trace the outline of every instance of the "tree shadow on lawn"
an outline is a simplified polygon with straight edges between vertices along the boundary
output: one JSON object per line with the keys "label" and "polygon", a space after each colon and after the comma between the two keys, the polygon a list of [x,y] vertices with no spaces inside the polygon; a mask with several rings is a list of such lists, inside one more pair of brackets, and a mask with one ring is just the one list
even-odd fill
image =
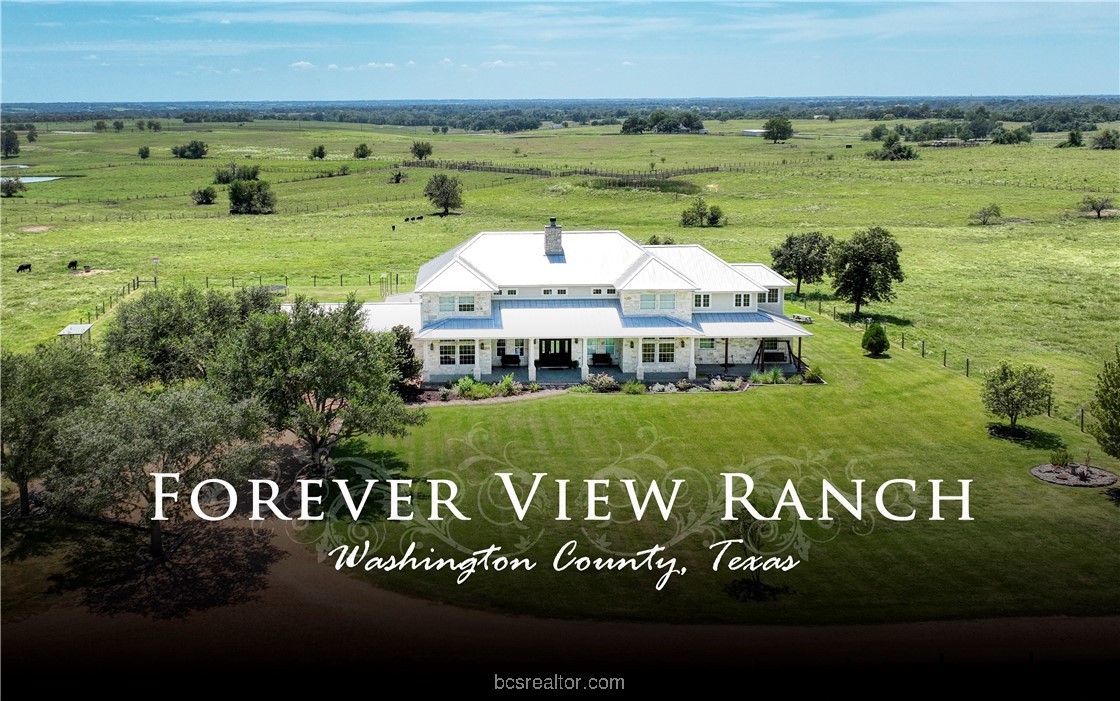
{"label": "tree shadow on lawn", "polygon": [[[52,593],[81,592],[82,602],[92,613],[111,616],[123,613],[131,613],[158,619],[183,618],[194,612],[254,600],[267,585],[268,571],[286,554],[269,542],[270,533],[262,534],[249,529],[193,521],[176,529],[177,545],[163,560],[152,560],[146,555],[147,531],[116,526],[103,526],[75,543],[65,560],[66,571],[50,576]],[[165,542],[172,539],[170,533],[165,533]]]}
{"label": "tree shadow on lawn", "polygon": [[1115,506],[1120,507],[1120,487],[1111,487],[1105,491],[1105,495],[1109,500],[1113,502]]}
{"label": "tree shadow on lawn", "polygon": [[869,359],[876,360],[883,360],[890,359],[892,356],[888,353],[882,353],[880,354],[865,354],[864,357]]}
{"label": "tree shadow on lawn", "polygon": [[1035,428],[1018,426],[1013,433],[1010,426],[991,421],[987,427],[989,435],[995,439],[1011,442],[1025,448],[1039,450],[1054,450],[1066,447],[1066,442],[1060,435]]}

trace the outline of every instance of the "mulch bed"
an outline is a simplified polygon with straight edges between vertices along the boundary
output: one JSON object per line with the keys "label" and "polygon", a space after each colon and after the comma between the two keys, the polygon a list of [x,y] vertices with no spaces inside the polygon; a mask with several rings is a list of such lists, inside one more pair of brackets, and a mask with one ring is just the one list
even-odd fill
{"label": "mulch bed", "polygon": [[1082,487],[1104,487],[1117,483],[1118,477],[1111,472],[1093,466],[1083,466],[1077,463],[1071,463],[1065,467],[1061,467],[1050,464],[1037,465],[1030,470],[1030,474],[1043,481],[1061,486]]}

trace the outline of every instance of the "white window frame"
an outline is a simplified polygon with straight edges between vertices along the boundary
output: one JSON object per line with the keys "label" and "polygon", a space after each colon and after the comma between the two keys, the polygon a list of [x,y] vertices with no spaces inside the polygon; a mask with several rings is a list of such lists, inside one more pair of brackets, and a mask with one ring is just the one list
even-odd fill
{"label": "white window frame", "polygon": [[675,362],[676,343],[675,339],[663,339],[658,339],[657,346],[657,362],[660,364],[670,364]]}
{"label": "white window frame", "polygon": [[553,290],[550,288],[543,288],[541,292],[542,295],[546,295],[550,296],[553,294]]}
{"label": "white window frame", "polygon": [[[457,344],[453,342],[449,342],[447,343],[440,343],[438,347],[439,357],[439,365],[444,366],[451,366],[456,365],[457,356]],[[444,358],[450,358],[452,362],[444,362]]]}
{"label": "white window frame", "polygon": [[456,310],[457,304],[457,298],[453,295],[448,296],[439,296],[438,300],[439,306],[439,311],[442,313],[452,313]]}
{"label": "white window frame", "polygon": [[601,288],[593,288],[592,290],[592,294],[595,295],[602,295],[603,293],[603,289]]}
{"label": "white window frame", "polygon": [[736,293],[734,297],[734,306],[737,308],[749,308],[751,305],[751,293]]}
{"label": "white window frame", "polygon": [[781,349],[778,346],[778,340],[774,339],[764,339],[762,342],[763,347],[763,351],[776,351]]}
{"label": "white window frame", "polygon": [[496,355],[499,359],[506,354],[506,339],[496,339],[495,346]]}
{"label": "white window frame", "polygon": [[505,290],[505,295],[508,296],[517,296],[518,292],[519,291],[515,288],[509,288]]}
{"label": "white window frame", "polygon": [[556,291],[556,295],[560,296],[561,295],[567,295],[568,291],[566,288],[557,288]]}
{"label": "white window frame", "polygon": [[477,359],[475,351],[475,344],[473,340],[469,342],[459,342],[457,358],[459,365],[474,365]]}
{"label": "white window frame", "polygon": [[676,295],[672,293],[666,294],[658,294],[658,310],[676,310]]}
{"label": "white window frame", "polygon": [[[642,339],[641,343],[640,356],[642,363],[655,363],[657,355],[657,343],[653,340]],[[647,348],[648,350],[648,360],[647,357]]]}
{"label": "white window frame", "polygon": [[614,295],[618,293],[614,287],[609,287],[607,288],[606,289],[606,294],[609,295]]}
{"label": "white window frame", "polygon": [[472,312],[476,311],[476,301],[474,295],[462,295],[458,297],[457,312]]}
{"label": "white window frame", "polygon": [[696,293],[694,296],[694,308],[711,308],[711,295],[708,293]]}
{"label": "white window frame", "polygon": [[715,339],[711,338],[700,338],[699,341],[699,350],[715,350]]}
{"label": "white window frame", "polygon": [[767,297],[767,303],[773,304],[779,302],[779,290],[776,288],[768,288]]}
{"label": "white window frame", "polygon": [[658,296],[655,294],[640,294],[639,299],[639,309],[642,310],[652,311],[657,309],[658,303]]}

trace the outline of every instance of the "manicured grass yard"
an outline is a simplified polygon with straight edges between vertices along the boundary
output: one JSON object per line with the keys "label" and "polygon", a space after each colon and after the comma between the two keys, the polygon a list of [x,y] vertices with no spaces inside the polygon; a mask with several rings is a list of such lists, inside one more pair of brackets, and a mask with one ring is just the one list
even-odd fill
{"label": "manicured grass yard", "polygon": [[[1100,490],[1055,487],[1031,478],[1027,468],[1048,460],[1050,446],[1064,444],[1078,457],[1092,449],[1095,462],[1117,469],[1116,463],[1100,456],[1094,442],[1067,423],[1042,417],[1025,422],[1038,432],[1030,446],[989,438],[975,383],[902,350],[887,359],[868,359],[858,351],[858,334],[836,323],[817,323],[805,351],[822,362],[829,386],[761,387],[744,393],[658,396],[580,395],[477,406],[430,408],[430,422],[405,440],[375,439],[349,446],[351,453],[417,477],[455,477],[466,490],[458,502],[471,521],[380,523],[371,531],[339,529],[334,535],[354,542],[385,537],[380,554],[389,555],[413,538],[440,555],[463,557],[449,541],[468,549],[501,544],[507,551],[528,538],[528,553],[541,563],[530,573],[479,572],[459,586],[450,571],[362,575],[383,586],[442,600],[534,614],[696,621],[820,623],[1018,615],[1100,615],[1120,612],[1120,555],[1113,546],[1120,534],[1116,505]],[[763,581],[793,590],[768,603],[741,603],[728,597],[722,588],[740,575],[712,570],[707,544],[722,539],[718,531],[689,528],[651,512],[640,523],[558,522],[555,487],[520,528],[509,513],[499,514],[477,485],[494,472],[547,472],[550,479],[637,478],[639,483],[686,478],[691,502],[674,513],[687,524],[719,487],[720,471],[742,471],[771,487],[797,481],[811,516],[819,515],[819,478],[853,489],[846,480],[864,478],[871,490],[887,479],[971,479],[972,522],[956,521],[960,509],[947,503],[946,521],[929,522],[928,484],[919,492],[916,521],[893,524],[880,517],[857,522],[846,516],[832,530],[807,522],[800,565],[789,573],[766,573]],[[630,552],[673,541],[668,551],[690,570],[656,592],[654,572],[557,573],[552,570],[552,555],[568,539],[577,539],[581,553]],[[618,521],[630,520],[622,485],[613,485],[610,503]],[[585,510],[585,494],[568,501],[573,518]],[[720,512],[698,521],[719,529]],[[484,511],[505,525],[496,525],[479,516]],[[792,520],[780,527],[789,536]],[[490,496],[502,494],[495,482]]]}

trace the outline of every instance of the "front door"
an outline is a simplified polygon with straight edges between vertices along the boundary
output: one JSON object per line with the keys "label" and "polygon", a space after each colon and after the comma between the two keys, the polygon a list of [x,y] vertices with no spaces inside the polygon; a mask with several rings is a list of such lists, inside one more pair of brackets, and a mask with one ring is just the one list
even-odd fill
{"label": "front door", "polygon": [[541,339],[540,367],[570,367],[571,361],[571,339]]}

